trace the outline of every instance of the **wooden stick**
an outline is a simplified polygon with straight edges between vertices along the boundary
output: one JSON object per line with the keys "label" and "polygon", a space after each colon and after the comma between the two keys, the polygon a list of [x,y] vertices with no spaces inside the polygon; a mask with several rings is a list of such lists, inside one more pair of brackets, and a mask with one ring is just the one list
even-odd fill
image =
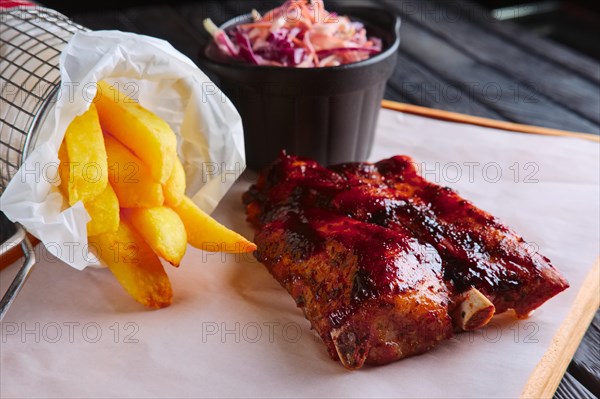
{"label": "wooden stick", "polygon": [[502,121],[441,110],[434,109],[408,104],[386,100],[382,100],[382,107],[388,109],[416,115],[454,122],[470,124],[497,129],[524,133],[546,135],[571,137],[589,140],[595,142],[600,142],[600,136],[594,134],[578,132],[573,132],[549,128]]}
{"label": "wooden stick", "polygon": [[554,394],[569,364],[600,304],[599,292],[600,286],[599,276],[600,272],[600,258],[597,258],[596,262],[585,279],[576,297],[570,310],[553,339],[551,344],[530,376],[520,398],[551,398]]}

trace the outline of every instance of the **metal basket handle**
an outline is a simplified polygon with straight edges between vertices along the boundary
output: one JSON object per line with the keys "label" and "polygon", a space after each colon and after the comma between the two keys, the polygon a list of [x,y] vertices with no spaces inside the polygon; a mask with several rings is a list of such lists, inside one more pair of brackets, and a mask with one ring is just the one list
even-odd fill
{"label": "metal basket handle", "polygon": [[0,246],[0,256],[1,256],[7,253],[18,245],[21,245],[21,248],[25,257],[24,261],[10,285],[0,301],[0,321],[2,320],[23,286],[35,264],[36,260],[33,246],[30,241],[22,225],[16,223],[16,232]]}

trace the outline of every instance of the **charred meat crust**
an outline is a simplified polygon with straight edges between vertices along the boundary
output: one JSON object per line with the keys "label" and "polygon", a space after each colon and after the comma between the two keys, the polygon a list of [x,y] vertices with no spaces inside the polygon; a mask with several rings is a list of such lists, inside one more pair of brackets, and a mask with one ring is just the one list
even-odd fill
{"label": "charred meat crust", "polygon": [[248,219],[258,230],[255,240],[258,247],[257,257],[292,295],[327,346],[332,359],[340,358],[346,368],[358,368],[365,364],[382,364],[428,350],[453,333],[451,315],[467,298],[480,298],[475,302],[486,306],[475,312],[472,320],[453,323],[476,328],[488,321],[491,314],[514,309],[518,316],[524,316],[568,287],[568,283],[544,256],[530,250],[524,239],[488,213],[476,207],[452,190],[427,181],[420,176],[411,157],[399,156],[373,163],[349,163],[326,168],[309,159],[283,154],[261,174],[257,182],[243,196]]}

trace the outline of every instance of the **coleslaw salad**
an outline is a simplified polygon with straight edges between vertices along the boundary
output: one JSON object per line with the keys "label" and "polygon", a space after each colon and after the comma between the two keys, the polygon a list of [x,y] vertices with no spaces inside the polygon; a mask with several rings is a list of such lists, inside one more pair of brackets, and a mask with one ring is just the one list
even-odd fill
{"label": "coleslaw salad", "polygon": [[367,36],[366,28],[361,22],[351,21],[349,17],[326,11],[322,0],[287,0],[280,6],[262,15],[256,10],[252,10],[252,22],[237,25],[225,31],[216,26],[211,19],[204,20],[204,27],[210,33],[221,53],[227,57],[237,61],[255,65],[264,65],[305,68],[338,66],[364,60],[382,51],[382,39]]}

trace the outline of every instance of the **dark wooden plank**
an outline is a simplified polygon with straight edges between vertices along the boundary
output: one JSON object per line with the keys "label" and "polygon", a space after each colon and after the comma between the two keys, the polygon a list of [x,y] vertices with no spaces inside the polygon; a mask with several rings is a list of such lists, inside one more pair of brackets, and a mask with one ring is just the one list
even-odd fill
{"label": "dark wooden plank", "polygon": [[238,15],[224,7],[224,6],[222,1],[214,1],[207,1],[184,3],[174,5],[174,9],[182,16],[195,31],[203,36],[208,37],[208,36],[203,27],[203,20],[206,18],[210,18],[218,25]]}
{"label": "dark wooden plank", "polygon": [[[597,85],[573,73],[515,45],[515,39],[509,41],[486,28],[474,25],[464,17],[464,13],[452,9],[445,2],[443,6],[439,2],[425,1],[420,1],[417,8],[408,15],[452,44],[481,63],[496,69],[518,80],[524,85],[530,86],[533,90],[597,124],[600,124],[600,92]],[[407,2],[394,0],[397,7],[403,7]],[[439,10],[438,13],[427,12],[430,10]]]}
{"label": "dark wooden plank", "polygon": [[510,41],[513,45],[521,47],[526,51],[544,58],[587,79],[596,84],[600,84],[600,64],[595,60],[566,47],[559,43],[547,39],[525,29],[510,21],[499,21],[490,16],[490,13],[477,4],[467,0],[446,2],[446,7],[454,9],[461,13],[464,19],[489,31],[492,31]]}
{"label": "dark wooden plank", "polygon": [[[552,101],[591,121],[596,125],[600,124],[600,92],[597,85],[575,74],[513,44],[490,30],[474,25],[460,13],[444,5],[426,0],[421,0],[415,8],[414,2],[410,2],[414,8],[409,12],[402,11],[402,15],[418,23],[442,38],[448,43],[474,59],[480,64],[519,81],[521,85],[529,88]],[[386,4],[391,5],[399,10],[406,10],[407,0],[387,0]],[[440,11],[432,13],[431,9]]]}
{"label": "dark wooden plank", "polygon": [[595,316],[569,366],[568,372],[571,374],[589,390],[598,397],[600,397],[600,311],[597,311]]}
{"label": "dark wooden plank", "polygon": [[121,12],[116,10],[112,10],[108,11],[104,11],[91,13],[87,12],[78,13],[68,16],[76,22],[92,30],[98,30],[113,29],[130,32],[139,33],[136,26]]}
{"label": "dark wooden plank", "polygon": [[554,128],[600,134],[600,127],[537,93],[528,87],[488,66],[484,65],[458,49],[450,45],[441,37],[428,30],[409,18],[404,18],[402,34],[402,43],[399,51],[427,66],[438,78],[468,93],[475,99],[501,115],[504,119],[520,123],[537,125]]}
{"label": "dark wooden plank", "polygon": [[398,91],[393,87],[389,85],[387,85],[384,92],[384,99],[393,101],[406,103],[411,101],[406,97],[404,95],[404,94]]}
{"label": "dark wooden plank", "polygon": [[284,2],[280,0],[246,0],[242,1],[236,0],[224,0],[220,3],[222,3],[224,8],[225,8],[235,16],[243,15],[249,13],[253,9],[261,11],[269,10],[279,6]]}
{"label": "dark wooden plank", "polygon": [[439,109],[502,120],[502,115],[487,107],[468,92],[441,79],[433,73],[424,65],[400,51],[398,57],[398,66],[389,80],[388,85],[408,99],[408,103]]}
{"label": "dark wooden plank", "polygon": [[[178,4],[173,7],[178,14],[185,22],[191,32],[199,42],[199,51],[203,50],[210,39],[210,35],[205,30],[203,26],[203,19],[210,18],[218,25],[236,16],[235,12],[228,11],[221,1],[212,0],[199,2]],[[213,82],[218,84],[219,80],[215,74],[199,65],[199,66]]]}
{"label": "dark wooden plank", "polygon": [[576,379],[572,374],[566,373],[560,383],[554,396],[555,399],[597,399],[597,397],[592,393]]}
{"label": "dark wooden plank", "polygon": [[203,43],[197,35],[196,31],[189,27],[188,23],[172,7],[165,5],[130,8],[123,11],[124,15],[130,20],[140,33],[166,40],[177,49],[195,61],[202,44]]}
{"label": "dark wooden plank", "polygon": [[93,30],[110,29],[115,29],[147,35],[163,39],[169,42],[180,51],[194,60],[201,43],[196,32],[191,30],[187,22],[174,9],[167,5],[154,5],[143,7],[133,7],[116,10],[77,13],[69,17],[75,21]]}
{"label": "dark wooden plank", "polygon": [[75,21],[93,30],[108,29],[114,29],[148,35],[166,40],[177,49],[195,61],[201,42],[196,33],[191,31],[187,23],[174,9],[166,5],[157,5],[155,6],[126,8],[121,10],[116,10],[76,14],[72,16]]}
{"label": "dark wooden plank", "polygon": [[175,5],[174,7],[196,30],[204,35],[203,20],[206,18],[211,18],[215,24],[219,25],[233,18],[247,14],[253,9],[264,11],[274,8],[281,5],[283,1],[275,0],[246,0],[242,1],[230,0],[211,0],[207,1],[193,2]]}

